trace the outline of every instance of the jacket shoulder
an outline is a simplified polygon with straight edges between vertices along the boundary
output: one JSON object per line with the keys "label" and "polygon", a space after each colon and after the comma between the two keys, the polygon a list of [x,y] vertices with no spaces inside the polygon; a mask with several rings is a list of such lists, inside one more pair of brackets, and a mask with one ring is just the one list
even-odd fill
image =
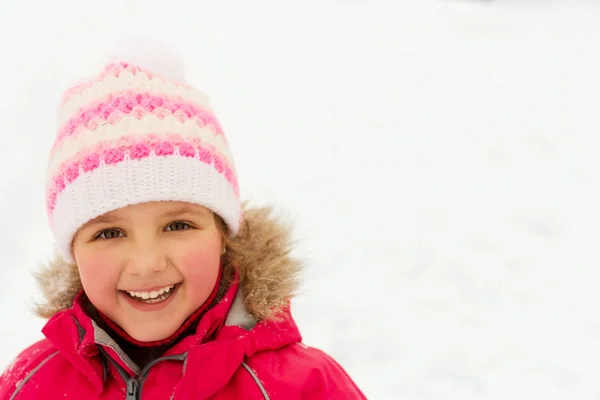
{"label": "jacket shoulder", "polygon": [[258,353],[248,360],[248,364],[254,371],[257,378],[263,382],[265,391],[273,394],[272,398],[307,399],[336,399],[355,400],[367,399],[345,370],[329,355],[323,351],[298,342],[276,350]]}
{"label": "jacket shoulder", "polygon": [[28,380],[30,376],[38,370],[41,366],[58,353],[56,349],[46,338],[35,343],[24,350],[18,355],[0,376],[0,400],[7,400]]}

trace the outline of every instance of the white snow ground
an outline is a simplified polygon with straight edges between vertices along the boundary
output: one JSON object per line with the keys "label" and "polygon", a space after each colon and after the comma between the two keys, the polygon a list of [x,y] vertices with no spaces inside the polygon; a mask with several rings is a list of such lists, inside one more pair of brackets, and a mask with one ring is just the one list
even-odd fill
{"label": "white snow ground", "polygon": [[43,206],[44,167],[54,128],[54,105],[60,90],[74,75],[87,69],[87,60],[113,48],[121,35],[159,36],[175,47],[189,64],[190,77],[210,95],[228,134],[236,159],[244,197],[278,205],[295,221],[299,255],[308,259],[302,292],[293,306],[306,343],[322,348],[337,358],[371,399],[600,399],[600,326],[598,282],[599,167],[600,3],[592,1],[471,1],[449,0],[277,2],[131,1],[11,1],[3,1],[0,16],[2,95],[0,102],[0,203],[1,211],[0,252],[5,260],[0,281],[0,370],[25,346],[40,338],[43,322],[27,312],[37,292],[30,274],[52,252]]}

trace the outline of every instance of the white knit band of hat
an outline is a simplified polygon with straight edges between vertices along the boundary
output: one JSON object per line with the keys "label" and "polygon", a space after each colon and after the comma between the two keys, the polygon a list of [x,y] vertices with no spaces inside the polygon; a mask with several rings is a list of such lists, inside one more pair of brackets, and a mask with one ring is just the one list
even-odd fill
{"label": "white knit band of hat", "polygon": [[238,231],[241,209],[241,205],[228,181],[213,168],[202,163],[195,159],[175,155],[170,157],[149,157],[142,160],[127,160],[117,165],[104,165],[89,173],[83,175],[66,188],[57,201],[53,216],[53,228],[56,244],[62,256],[69,262],[74,262],[71,249],[73,236],[84,224],[106,213],[129,205],[153,201],[181,201],[203,205],[224,219],[232,235]]}

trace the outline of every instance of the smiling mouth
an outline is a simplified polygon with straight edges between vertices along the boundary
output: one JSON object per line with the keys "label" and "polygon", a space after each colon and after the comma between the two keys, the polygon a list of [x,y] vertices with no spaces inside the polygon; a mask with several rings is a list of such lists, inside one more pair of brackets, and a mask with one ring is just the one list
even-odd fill
{"label": "smiling mouth", "polygon": [[123,291],[127,296],[133,299],[142,303],[150,304],[157,303],[164,301],[170,297],[175,291],[179,287],[180,283],[168,286],[156,291],[146,292],[127,291]]}

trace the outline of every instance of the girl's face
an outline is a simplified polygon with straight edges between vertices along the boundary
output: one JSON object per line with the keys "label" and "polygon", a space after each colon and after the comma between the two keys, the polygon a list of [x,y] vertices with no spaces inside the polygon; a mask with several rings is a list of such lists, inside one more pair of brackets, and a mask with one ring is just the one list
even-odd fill
{"label": "girl's face", "polygon": [[218,275],[222,250],[222,237],[211,211],[201,206],[182,202],[166,201],[145,203],[128,206],[108,213],[84,225],[77,233],[73,242],[73,251],[85,292],[94,306],[122,328],[134,339],[145,342],[165,339],[174,333],[192,313],[204,304],[215,286]]}

